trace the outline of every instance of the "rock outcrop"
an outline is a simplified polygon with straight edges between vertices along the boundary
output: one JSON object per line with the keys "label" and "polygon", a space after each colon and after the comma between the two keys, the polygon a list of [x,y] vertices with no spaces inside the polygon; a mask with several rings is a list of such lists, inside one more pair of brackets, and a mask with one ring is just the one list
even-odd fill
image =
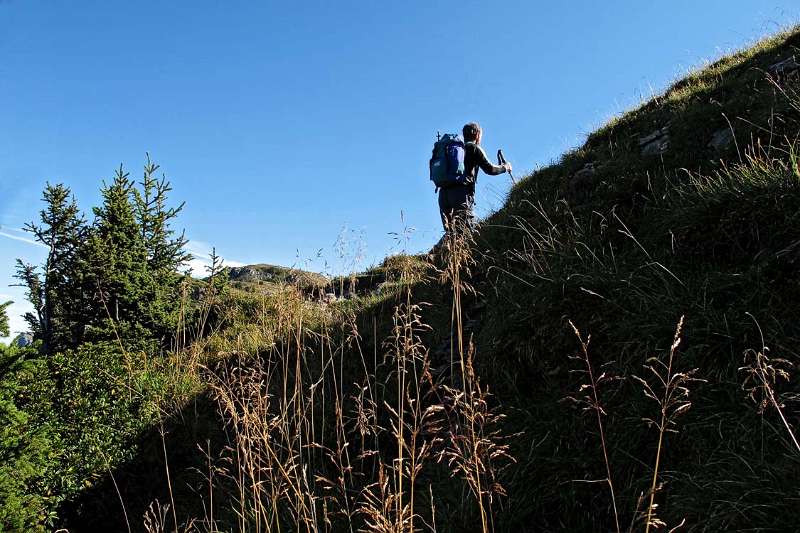
{"label": "rock outcrop", "polygon": [[668,123],[666,126],[662,127],[643,137],[640,137],[639,141],[642,157],[662,155],[666,153],[669,147],[670,141],[670,126]]}
{"label": "rock outcrop", "polygon": [[590,162],[585,165],[569,179],[567,192],[569,203],[578,204],[588,201],[595,186],[596,176],[597,172],[594,163]]}
{"label": "rock outcrop", "polygon": [[784,79],[790,77],[796,77],[800,71],[800,62],[797,61],[796,57],[794,55],[786,59],[773,64],[769,67],[768,71],[772,76],[780,79]]}
{"label": "rock outcrop", "polygon": [[730,127],[726,127],[715,132],[712,137],[711,141],[708,143],[708,147],[713,148],[716,152],[721,152],[728,148],[733,143],[735,138],[733,132]]}

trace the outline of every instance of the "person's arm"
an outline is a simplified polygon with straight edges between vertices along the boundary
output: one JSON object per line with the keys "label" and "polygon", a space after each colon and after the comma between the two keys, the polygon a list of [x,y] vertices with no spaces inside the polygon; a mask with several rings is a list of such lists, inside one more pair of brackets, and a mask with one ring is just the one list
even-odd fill
{"label": "person's arm", "polygon": [[481,147],[477,146],[476,155],[479,168],[487,175],[499,175],[511,170],[511,166],[507,163],[503,165],[495,165],[489,161],[484,151]]}

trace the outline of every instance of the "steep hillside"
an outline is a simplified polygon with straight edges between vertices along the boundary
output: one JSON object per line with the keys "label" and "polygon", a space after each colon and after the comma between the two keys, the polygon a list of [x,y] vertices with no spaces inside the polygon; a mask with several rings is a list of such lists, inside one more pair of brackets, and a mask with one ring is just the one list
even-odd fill
{"label": "steep hillside", "polygon": [[[747,349],[797,363],[800,331],[797,324],[800,185],[795,142],[800,132],[798,34],[795,30],[723,59],[682,79],[660,96],[593,133],[582,146],[552,166],[536,172],[515,187],[504,208],[484,221],[477,239],[480,262],[478,286],[486,304],[475,336],[482,368],[502,402],[514,405],[509,423],[527,436],[517,442],[519,492],[509,499],[508,521],[545,530],[607,530],[612,527],[610,501],[605,486],[578,482],[606,477],[595,420],[558,401],[575,392],[586,377],[569,373],[584,367],[567,357],[581,352],[568,320],[593,339],[588,350],[599,374],[601,366],[621,379],[605,386],[601,396],[611,472],[617,486],[617,505],[624,523],[632,521],[640,494],[648,495],[659,435],[641,421],[659,415],[659,405],[645,397],[636,376],[655,381],[645,364],[649,356],[666,354],[681,316],[684,320],[677,370],[697,369],[697,381],[689,385],[692,408],[677,423],[678,435],[668,434],[663,457],[659,514],[672,527],[686,517],[689,531],[784,530],[795,521],[793,508],[798,496],[798,452],[773,409],[760,416],[744,390]],[[797,404],[785,404],[794,427],[800,414]],[[790,378],[785,391],[798,391],[797,377]]]}
{"label": "steep hillside", "polygon": [[[605,125],[557,163],[524,177],[512,190],[504,207],[483,221],[470,242],[450,242],[427,257],[397,255],[371,271],[332,281],[335,293],[354,296],[331,304],[306,298],[305,281],[266,264],[230,272],[240,289],[281,278],[271,290],[222,291],[206,335],[188,349],[191,370],[204,379],[206,390],[167,421],[173,436],[162,440],[157,430],[143,437],[140,456],[117,472],[117,484],[108,479],[67,507],[74,531],[123,520],[109,500],[118,488],[131,516],[141,516],[153,500],[173,498],[174,521],[223,530],[645,531],[661,524],[689,531],[793,531],[800,491],[800,448],[793,442],[793,429],[800,425],[799,343],[800,173],[796,153],[800,122],[800,29],[779,35],[694,72],[651,101]],[[161,446],[173,476],[158,480]]]}

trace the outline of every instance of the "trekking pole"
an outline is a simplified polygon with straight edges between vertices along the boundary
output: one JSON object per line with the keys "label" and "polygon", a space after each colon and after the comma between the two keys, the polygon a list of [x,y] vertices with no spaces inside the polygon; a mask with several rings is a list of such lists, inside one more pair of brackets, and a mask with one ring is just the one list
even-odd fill
{"label": "trekking pole", "polygon": [[[500,165],[506,164],[507,162],[505,158],[501,149],[499,149],[497,153],[498,163]],[[509,176],[511,177],[512,183],[512,184],[516,184],[516,181],[511,171],[508,171]]]}

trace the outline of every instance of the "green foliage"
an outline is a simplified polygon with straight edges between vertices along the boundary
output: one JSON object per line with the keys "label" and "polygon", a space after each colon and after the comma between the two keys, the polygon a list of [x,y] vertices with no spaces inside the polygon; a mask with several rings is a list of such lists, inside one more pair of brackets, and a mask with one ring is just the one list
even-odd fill
{"label": "green foliage", "polygon": [[0,336],[8,336],[10,332],[9,331],[9,325],[8,316],[6,310],[13,302],[9,301],[2,304],[0,304]]}
{"label": "green foliage", "polygon": [[59,471],[60,492],[65,495],[74,494],[83,487],[88,487],[118,462],[130,457],[132,440],[152,420],[141,416],[147,397],[134,388],[133,369],[141,365],[141,361],[121,351],[117,344],[111,342],[83,343],[78,349],[56,354],[51,358],[50,367],[55,384],[54,413],[59,421],[59,431],[63,445],[62,465]]}
{"label": "green foliage", "polygon": [[147,328],[141,323],[147,319],[143,311],[147,280],[146,252],[140,228],[136,221],[131,201],[133,184],[120,167],[111,185],[101,189],[103,204],[94,209],[94,221],[88,241],[83,251],[86,267],[86,292],[95,294],[88,318],[89,339],[112,339],[118,334],[127,341],[142,337],[147,338]]}
{"label": "green foliage", "polygon": [[36,350],[0,346],[0,531],[43,531],[44,524],[52,524],[55,518],[54,507],[57,499],[53,490],[52,476],[58,463],[58,437],[48,418],[51,412],[52,383],[47,379],[47,369],[43,360],[37,358]]}
{"label": "green foliage", "polygon": [[177,296],[187,276],[179,273],[179,269],[185,265],[193,256],[184,249],[188,241],[183,232],[177,234],[171,225],[183,208],[183,202],[176,207],[168,207],[168,193],[172,190],[169,182],[163,177],[159,180],[155,176],[160,167],[153,163],[148,155],[140,188],[132,188],[133,203],[137,224],[141,233],[144,248],[147,271],[143,315],[146,319],[146,325],[153,333],[156,338],[162,339],[173,332],[178,324],[180,300]]}
{"label": "green foliage", "polygon": [[[48,251],[44,264],[39,267],[17,261],[17,274],[35,311],[25,316],[36,339],[33,348],[0,348],[0,530],[38,530],[54,523],[57,509],[62,503],[98,481],[116,465],[132,456],[138,435],[160,416],[160,405],[195,392],[195,382],[177,371],[174,364],[151,364],[147,357],[166,344],[176,329],[181,304],[180,291],[186,276],[178,271],[191,256],[184,251],[186,237],[174,235],[171,225],[182,207],[168,208],[169,182],[153,177],[158,168],[148,158],[140,191],[120,167],[110,184],[101,187],[102,204],[93,209],[94,220],[87,224],[67,186],[48,184],[43,195],[44,207],[37,222],[25,227]],[[0,306],[0,335],[8,334],[6,304]]]}
{"label": "green foliage", "polygon": [[[150,424],[157,413],[145,399],[153,395],[144,383],[145,388],[137,387],[131,368],[143,368],[141,359],[130,360],[115,343],[84,344],[77,349],[41,356],[37,346],[24,348],[0,346],[0,531],[44,531],[46,526],[53,526],[57,519],[56,511],[61,502],[82,490],[120,461],[131,456],[131,445],[138,433]],[[5,305],[0,310],[0,323],[6,322]]]}
{"label": "green foliage", "polygon": [[183,250],[186,242],[184,235],[175,238],[169,222],[180,212],[180,208],[166,208],[166,194],[171,190],[168,182],[153,178],[158,167],[147,158],[140,192],[121,167],[117,171],[112,183],[102,189],[103,205],[94,209],[94,221],[84,253],[87,270],[87,291],[95,294],[90,320],[92,327],[89,338],[95,340],[122,339],[130,348],[149,349],[147,339],[163,342],[175,330],[179,308],[178,289],[185,276],[178,270],[191,256]]}
{"label": "green foliage", "polygon": [[170,222],[178,216],[185,204],[172,208],[167,207],[167,195],[172,190],[170,185],[163,176],[160,180],[154,176],[160,167],[153,163],[148,154],[143,177],[140,183],[141,189],[133,189],[134,204],[137,222],[140,228],[145,248],[147,252],[147,262],[150,271],[164,274],[168,272],[174,273],[176,266],[180,266],[191,259],[191,255],[184,250],[187,240],[184,233],[176,236],[174,229],[170,226]]}
{"label": "green foliage", "polygon": [[78,349],[61,352],[46,357],[40,356],[35,348],[3,348],[0,362],[0,531],[37,531],[56,523],[58,508],[65,502],[104,478],[116,466],[134,456],[138,436],[161,417],[160,405],[197,392],[196,383],[166,367],[149,367],[143,353],[124,353],[116,342],[82,343]]}

